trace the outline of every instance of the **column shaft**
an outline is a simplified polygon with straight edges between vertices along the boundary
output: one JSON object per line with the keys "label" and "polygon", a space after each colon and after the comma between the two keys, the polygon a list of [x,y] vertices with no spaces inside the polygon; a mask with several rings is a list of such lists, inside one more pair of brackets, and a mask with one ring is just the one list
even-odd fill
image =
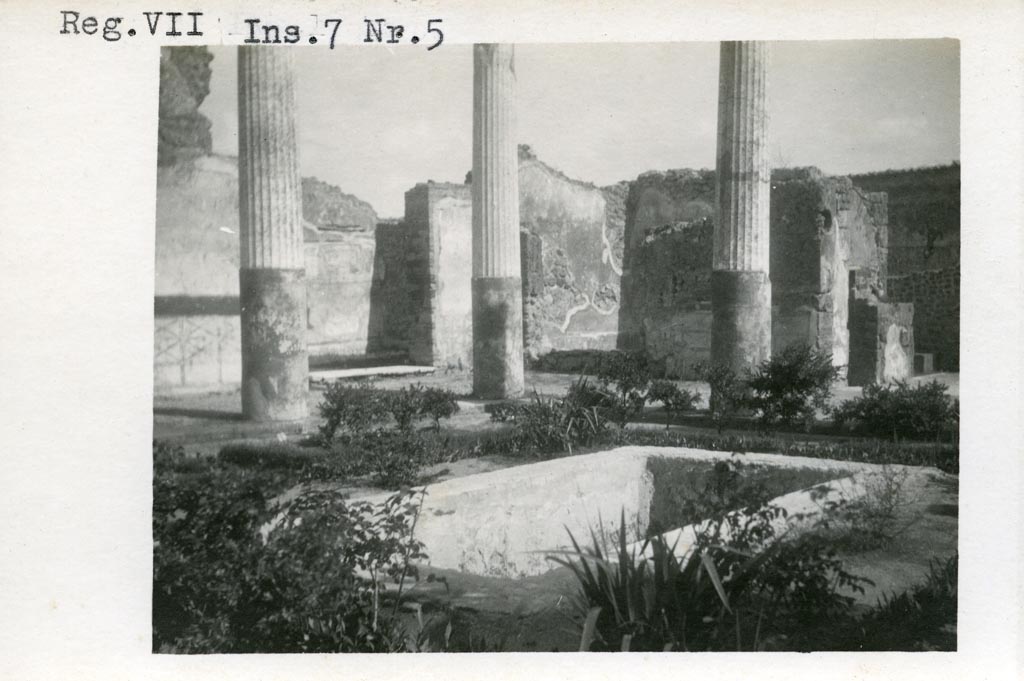
{"label": "column shaft", "polygon": [[755,366],[771,355],[771,289],[769,275],[769,236],[770,168],[768,154],[767,73],[769,46],[762,42],[723,42],[720,51],[717,156],[716,160],[717,190],[717,213],[713,240],[712,305],[712,363],[728,365],[738,372]]}
{"label": "column shaft", "polygon": [[478,397],[495,399],[515,396],[523,392],[523,336],[519,222],[518,161],[518,141],[516,135],[514,49],[511,45],[477,44],[474,48],[473,153],[472,187],[473,294],[473,342],[474,392]]}
{"label": "column shaft", "polygon": [[242,408],[245,419],[264,421],[301,419],[307,415],[308,376],[306,292],[301,207],[301,194],[295,126],[294,82],[291,50],[271,47],[242,46],[238,51],[240,278],[242,371]]}

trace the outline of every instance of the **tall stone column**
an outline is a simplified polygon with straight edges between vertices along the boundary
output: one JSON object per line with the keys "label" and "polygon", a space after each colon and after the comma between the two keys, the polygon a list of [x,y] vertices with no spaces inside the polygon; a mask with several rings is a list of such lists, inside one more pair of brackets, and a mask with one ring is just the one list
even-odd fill
{"label": "tall stone column", "polygon": [[507,398],[521,394],[524,388],[522,297],[520,257],[518,169],[518,145],[515,121],[515,90],[514,49],[513,45],[477,44],[474,49],[472,212],[473,379],[475,396],[487,399]]}
{"label": "tall stone column", "polygon": [[261,421],[296,420],[307,416],[308,375],[306,290],[301,217],[301,192],[296,143],[294,89],[292,61],[293,50],[261,46],[243,46],[238,49],[241,352],[242,356],[242,408],[245,419]]}
{"label": "tall stone column", "polygon": [[755,366],[771,355],[771,288],[769,276],[769,229],[770,173],[767,138],[768,117],[766,99],[769,46],[763,42],[722,42],[720,50],[717,155],[717,212],[713,240],[713,267],[711,283],[712,321],[711,359],[714,364],[726,365],[738,372]]}

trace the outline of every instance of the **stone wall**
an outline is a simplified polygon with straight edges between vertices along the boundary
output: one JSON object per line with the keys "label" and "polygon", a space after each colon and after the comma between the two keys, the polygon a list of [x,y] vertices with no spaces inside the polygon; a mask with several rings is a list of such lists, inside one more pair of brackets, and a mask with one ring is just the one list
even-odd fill
{"label": "stone wall", "polygon": [[[155,242],[155,385],[158,390],[185,387],[231,385],[240,381],[238,198],[237,158],[207,155],[187,158],[158,167]],[[304,205],[306,274],[308,289],[308,336],[311,359],[318,362],[333,356],[364,355],[373,347],[371,321],[382,312],[373,310],[373,283],[384,263],[377,256],[377,239],[374,229],[376,217],[371,206],[319,181],[303,179],[304,194],[315,193],[321,200],[309,202],[310,212]],[[381,321],[372,323],[383,330]]]}
{"label": "stone wall", "polygon": [[947,166],[875,173],[853,177],[859,186],[888,193],[889,199],[889,294],[892,299],[914,301],[915,340],[917,352],[934,354],[936,370],[959,371],[960,226],[960,165],[952,164]]}
{"label": "stone wall", "polygon": [[[571,179],[540,161],[527,146],[521,146],[519,157],[520,225],[526,233],[523,254],[525,354],[532,359],[553,351],[581,348],[613,349],[616,342],[622,250],[622,223],[616,221],[616,201],[624,191],[621,187],[601,188]],[[610,221],[608,196],[611,198]]]}
{"label": "stone wall", "polygon": [[913,374],[914,348],[914,336],[913,327],[914,307],[912,303],[877,303],[863,299],[851,298],[849,320],[851,336],[849,360],[848,383],[852,386],[863,386],[875,382],[886,382],[906,379]]}
{"label": "stone wall", "polygon": [[471,223],[472,201],[469,187],[465,185],[429,182],[417,185],[406,193],[404,222],[408,240],[406,255],[407,270],[410,281],[412,313],[409,335],[409,359],[416,364],[468,370],[472,365],[472,238]]}
{"label": "stone wall", "polygon": [[622,281],[622,310],[619,321],[619,348],[631,350],[646,350],[653,359],[663,364],[669,375],[690,376],[693,363],[709,360],[711,318],[710,293],[713,223],[715,204],[715,173],[709,170],[672,170],[644,173],[631,183],[625,205],[624,261]]}
{"label": "stone wall", "polygon": [[162,47],[160,55],[160,70],[158,144],[158,165],[166,165],[210,154],[212,149],[211,122],[197,110],[209,92],[209,83],[211,74],[210,63],[213,58],[206,47]]}
{"label": "stone wall", "polygon": [[[886,210],[884,194],[862,192],[847,178],[828,177],[813,168],[775,170],[772,177],[770,246],[773,316],[773,351],[778,352],[791,343],[803,342],[830,352],[836,365],[844,371],[848,361],[849,333],[847,327],[848,271],[858,271],[857,284],[867,295],[884,296],[886,245]],[[645,173],[631,184],[625,207],[625,247],[619,348],[646,351],[671,375],[691,377],[693,364],[710,360],[710,283],[716,175],[710,170],[675,170]]]}
{"label": "stone wall", "polygon": [[887,252],[886,198],[884,194],[865,192],[854,186],[850,178],[824,176],[817,168],[777,169],[773,174],[771,202],[771,272],[773,308],[773,352],[779,352],[790,344],[804,343],[833,354],[833,364],[845,372],[849,355],[848,301],[849,272],[856,272],[855,282],[861,294],[883,298]]}
{"label": "stone wall", "polygon": [[908,301],[914,303],[914,335],[916,352],[929,353],[934,355],[934,368],[945,371],[959,371],[960,339],[960,268],[957,266],[892,275],[888,279],[888,295],[895,300]]}

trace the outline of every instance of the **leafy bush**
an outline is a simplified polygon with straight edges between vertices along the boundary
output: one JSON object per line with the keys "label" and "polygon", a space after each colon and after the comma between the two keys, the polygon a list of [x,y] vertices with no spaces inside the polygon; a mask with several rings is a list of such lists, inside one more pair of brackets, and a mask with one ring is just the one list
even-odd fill
{"label": "leafy bush", "polygon": [[945,438],[955,439],[959,431],[959,403],[947,395],[947,387],[938,380],[912,387],[906,381],[899,381],[892,385],[871,384],[863,388],[861,397],[845,401],[832,411],[833,421],[840,427],[845,426],[856,433],[888,438],[897,441],[901,439],[928,439],[939,441]]}
{"label": "leafy bush", "polygon": [[606,417],[622,427],[629,421],[634,419],[641,413],[647,401],[646,394],[652,378],[652,371],[645,353],[613,352],[603,356],[596,375],[608,394],[608,399],[603,407]]}
{"label": "leafy bush", "polygon": [[826,408],[832,384],[838,377],[838,369],[833,366],[831,354],[818,351],[805,344],[795,344],[789,346],[780,353],[763,362],[745,381],[751,393],[746,400],[746,405],[758,413],[763,426],[770,427],[777,423],[790,427],[798,420],[805,423],[808,428],[813,422],[815,410]]}
{"label": "leafy bush", "polygon": [[[663,651],[756,650],[785,648],[788,634],[804,627],[820,627],[845,615],[854,601],[839,590],[863,591],[864,580],[846,572],[827,546],[811,537],[785,540],[776,536],[773,523],[786,512],[779,507],[765,506],[745,516],[730,514],[706,524],[697,537],[696,546],[682,558],[675,555],[675,548],[657,535],[645,541],[636,555],[629,550],[623,516],[614,553],[592,532],[592,549],[582,549],[571,534],[572,558],[551,558],[572,570],[581,588],[577,603],[583,621],[580,650],[601,651]],[[638,559],[649,550],[649,558]]]}
{"label": "leafy bush", "polygon": [[388,489],[394,489],[413,484],[417,481],[420,468],[425,462],[426,447],[423,438],[417,433],[407,429],[395,430],[379,428],[351,438],[339,456],[343,457],[343,466],[347,473],[354,476],[372,474],[377,483]]}
{"label": "leafy bush", "polygon": [[407,386],[398,391],[384,393],[381,398],[383,405],[392,416],[398,429],[402,431],[407,431],[412,429],[413,422],[421,415],[423,403],[423,389],[421,385],[415,385]]}
{"label": "leafy bush", "polygon": [[339,431],[345,435],[355,435],[384,420],[389,412],[386,393],[366,384],[350,385],[339,381],[328,386],[324,394],[324,400],[319,405],[320,416],[326,420],[319,428],[322,444],[329,448]]}
{"label": "leafy bush", "polygon": [[747,397],[747,387],[741,377],[736,374],[732,369],[724,365],[713,365],[709,363],[700,363],[693,366],[696,374],[710,385],[709,412],[720,434],[728,424],[732,422],[744,407]]}
{"label": "leafy bush", "polygon": [[307,492],[283,507],[271,503],[257,473],[214,464],[203,476],[186,476],[171,472],[158,475],[154,486],[153,530],[154,534],[153,641],[154,651],[218,653],[239,652],[364,652],[401,650],[405,637],[397,617],[398,594],[392,607],[386,607],[381,593],[385,582],[416,575],[411,562],[423,559],[422,545],[412,537],[419,503],[412,493],[395,494],[379,507],[366,503],[348,503],[335,491]]}
{"label": "leafy bush", "polygon": [[450,390],[437,388],[428,388],[422,391],[420,413],[433,419],[435,430],[440,430],[440,419],[449,419],[457,413],[460,409],[454,392]]}
{"label": "leafy bush", "polygon": [[666,415],[666,429],[669,427],[672,415],[677,416],[693,409],[700,398],[698,394],[679,388],[674,382],[666,380],[658,380],[651,383],[646,395],[647,403],[662,402]]}
{"label": "leafy bush", "polygon": [[535,393],[532,400],[524,402],[507,402],[494,405],[491,409],[491,420],[498,422],[512,423],[511,445],[513,449],[533,455],[545,456],[556,453],[565,452],[571,455],[574,447],[591,445],[601,440],[607,429],[606,419],[601,413],[601,406],[606,398],[581,377],[563,398],[543,398]]}
{"label": "leafy bush", "polygon": [[340,433],[343,438],[361,435],[373,426],[385,422],[389,414],[399,430],[411,430],[418,419],[428,417],[433,419],[435,430],[440,430],[440,420],[449,418],[459,411],[455,393],[449,390],[437,388],[425,388],[419,384],[407,386],[396,392],[378,389],[366,384],[358,385],[347,384],[339,381],[329,386],[325,392],[324,400],[319,406],[320,413],[326,422],[320,427],[321,443],[328,448]]}

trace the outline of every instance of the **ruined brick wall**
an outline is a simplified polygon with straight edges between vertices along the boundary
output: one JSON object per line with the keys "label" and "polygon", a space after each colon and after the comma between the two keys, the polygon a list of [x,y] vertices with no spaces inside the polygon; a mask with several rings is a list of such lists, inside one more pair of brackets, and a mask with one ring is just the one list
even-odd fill
{"label": "ruined brick wall", "polygon": [[[848,351],[847,304],[849,270],[858,271],[857,285],[876,297],[883,294],[886,250],[886,211],[884,194],[862,192],[847,178],[826,176],[814,168],[775,170],[772,177],[770,245],[773,316],[773,351],[778,352],[791,343],[803,342],[832,353],[835,364],[845,371]],[[644,349],[671,374],[692,377],[692,365],[710,358],[710,275],[715,196],[714,171],[676,170],[646,173],[631,184],[626,204],[625,247],[619,346],[624,349]]]}
{"label": "ruined brick wall", "polygon": [[620,288],[622,228],[616,219],[616,198],[624,190],[614,187],[607,190],[612,199],[611,220],[605,191],[593,185],[571,179],[540,161],[527,146],[520,146],[519,160],[520,226],[527,234],[524,255],[524,350],[528,358],[533,359],[552,351],[582,348],[614,349],[617,335]]}
{"label": "ruined brick wall", "polygon": [[710,283],[715,192],[715,173],[709,170],[672,170],[644,173],[631,183],[625,206],[624,261],[622,281],[622,305],[619,321],[619,348],[630,350],[646,350],[653,359],[664,364],[666,373],[690,377],[693,363],[708,360],[710,353]]}
{"label": "ruined brick wall", "polygon": [[197,110],[211,90],[209,84],[212,71],[209,65],[213,58],[207,47],[162,47],[160,54],[160,69],[158,143],[158,165],[167,165],[209,154],[212,148],[211,122]]}
{"label": "ruined brick wall", "polygon": [[956,266],[938,269],[912,272],[889,276],[888,281],[889,299],[914,303],[914,327],[916,352],[934,354],[934,366],[939,371],[959,371],[960,340],[960,268]]}
{"label": "ruined brick wall", "polygon": [[894,170],[853,176],[853,181],[865,190],[883,192],[888,194],[890,239],[889,274],[893,276],[912,272],[959,267],[960,258],[960,164],[952,164],[947,166],[902,170]]}
{"label": "ruined brick wall", "polygon": [[917,351],[934,354],[936,370],[959,372],[960,227],[960,165],[952,164],[947,166],[866,174],[854,177],[859,186],[888,193],[889,199],[889,263],[887,287],[890,300],[915,302],[915,339]]}

